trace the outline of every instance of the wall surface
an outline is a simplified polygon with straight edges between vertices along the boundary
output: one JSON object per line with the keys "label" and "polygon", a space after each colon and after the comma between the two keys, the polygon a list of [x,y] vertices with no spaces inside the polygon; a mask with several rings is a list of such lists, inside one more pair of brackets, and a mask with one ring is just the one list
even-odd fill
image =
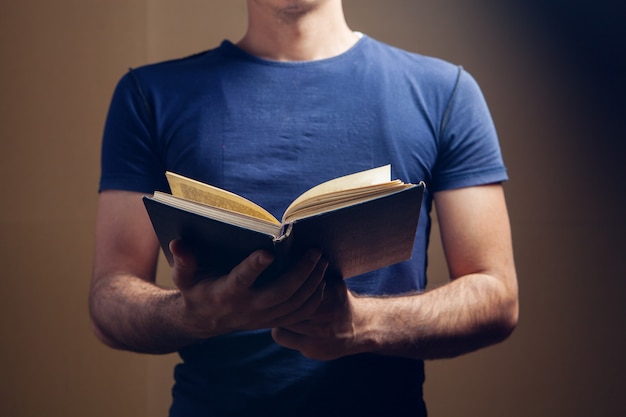
{"label": "wall surface", "polygon": [[[351,27],[400,47],[461,64],[477,78],[491,107],[512,181],[505,184],[511,214],[521,290],[521,323],[512,337],[502,344],[460,358],[427,363],[426,399],[432,416],[622,416],[626,349],[624,302],[626,269],[621,258],[626,251],[626,163],[625,94],[626,19],[620,1],[568,2],[557,0],[468,1],[458,0],[344,0],[346,14]],[[0,257],[3,267],[0,315],[0,415],[9,417],[62,416],[166,416],[174,355],[145,356],[111,350],[98,343],[90,332],[86,298],[91,273],[101,132],[113,86],[128,67],[189,54],[217,45],[223,38],[238,39],[246,28],[244,0],[54,0],[0,0],[0,172],[4,178],[0,211]],[[431,285],[441,285],[447,275],[436,235],[431,254]],[[167,283],[167,268],[162,267],[159,279]]]}

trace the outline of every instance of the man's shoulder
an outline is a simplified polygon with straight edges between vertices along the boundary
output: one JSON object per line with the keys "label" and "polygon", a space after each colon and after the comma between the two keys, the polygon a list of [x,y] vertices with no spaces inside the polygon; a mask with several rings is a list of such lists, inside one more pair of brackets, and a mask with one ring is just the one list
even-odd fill
{"label": "man's shoulder", "polygon": [[391,56],[405,63],[411,63],[430,66],[441,69],[442,68],[458,68],[458,65],[441,58],[428,55],[390,44],[372,37],[367,37],[365,43],[370,52]]}
{"label": "man's shoulder", "polygon": [[227,59],[227,49],[224,42],[218,46],[210,49],[184,56],[141,65],[131,69],[131,72],[142,77],[157,77],[170,76],[173,74],[182,75],[186,72],[191,72],[209,68],[213,65]]}
{"label": "man's shoulder", "polygon": [[371,37],[367,37],[364,44],[366,53],[376,55],[378,61],[383,65],[398,69],[399,70],[413,72],[421,77],[428,76],[451,78],[456,78],[461,68],[459,65],[438,57],[426,55],[419,52],[410,50],[389,44],[385,42]]}

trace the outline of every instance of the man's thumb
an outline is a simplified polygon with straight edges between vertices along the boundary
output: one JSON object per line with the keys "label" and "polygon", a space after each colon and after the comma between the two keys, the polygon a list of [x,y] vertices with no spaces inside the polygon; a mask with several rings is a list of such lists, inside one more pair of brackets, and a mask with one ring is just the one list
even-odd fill
{"label": "man's thumb", "polygon": [[172,279],[174,283],[180,290],[184,290],[190,288],[196,283],[197,277],[197,264],[195,256],[190,247],[186,246],[182,240],[174,240],[169,243],[169,248],[173,256],[174,263],[172,268]]}

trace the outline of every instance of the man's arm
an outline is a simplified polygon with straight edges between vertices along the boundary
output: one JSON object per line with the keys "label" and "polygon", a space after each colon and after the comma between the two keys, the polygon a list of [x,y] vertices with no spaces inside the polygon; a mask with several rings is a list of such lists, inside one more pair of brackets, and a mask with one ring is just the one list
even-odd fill
{"label": "man's arm", "polygon": [[517,325],[518,309],[518,293],[508,215],[501,185],[489,185],[439,192],[435,197],[443,244],[451,279],[448,284],[421,294],[410,294],[394,297],[358,297],[350,293],[341,281],[327,284],[325,299],[316,316],[305,322],[285,328],[274,329],[273,334],[278,343],[299,350],[308,356],[320,359],[330,359],[350,354],[368,352],[426,359],[456,356],[504,340]]}
{"label": "man's arm", "polygon": [[89,304],[94,333],[106,344],[114,348],[151,353],[168,353],[213,336],[234,331],[274,327],[301,321],[318,308],[324,288],[323,276],[327,265],[318,252],[312,250],[291,270],[277,278],[272,285],[259,289],[253,286],[255,280],[273,260],[269,253],[256,251],[224,277],[207,277],[197,270],[195,258],[182,242],[174,242],[170,245],[175,257],[172,276],[176,289],[161,288],[155,282],[159,245],[141,199],[141,194],[121,191],[104,191],[100,196],[97,216],[95,257]]}

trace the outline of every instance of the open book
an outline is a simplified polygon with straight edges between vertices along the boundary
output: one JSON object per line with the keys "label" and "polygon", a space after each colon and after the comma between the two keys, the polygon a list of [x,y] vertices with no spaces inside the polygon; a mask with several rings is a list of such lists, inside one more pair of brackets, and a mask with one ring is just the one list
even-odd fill
{"label": "open book", "polygon": [[276,258],[274,270],[285,268],[310,248],[319,248],[329,261],[329,270],[346,278],[409,259],[411,255],[424,191],[424,183],[408,184],[391,179],[391,166],[383,166],[334,179],[315,186],[296,198],[285,211],[280,221],[260,206],[231,192],[170,172],[166,173],[172,194],[157,192],[151,197],[144,197],[144,203],[169,264],[173,262],[168,243],[175,239],[184,239],[192,244],[202,265],[216,274],[224,274],[256,249],[264,249],[272,252]]}

